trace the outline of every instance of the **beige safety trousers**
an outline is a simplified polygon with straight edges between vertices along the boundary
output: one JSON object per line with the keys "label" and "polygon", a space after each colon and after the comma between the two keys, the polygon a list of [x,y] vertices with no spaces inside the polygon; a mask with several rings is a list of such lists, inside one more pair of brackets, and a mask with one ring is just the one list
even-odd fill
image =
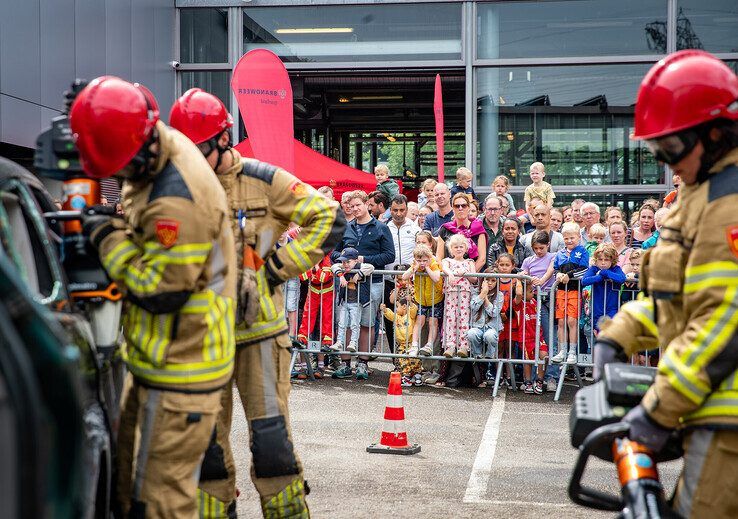
{"label": "beige safety trousers", "polygon": [[[237,348],[234,378],[249,425],[250,447],[252,455],[251,478],[260,496],[263,514],[266,518],[309,518],[306,502],[302,466],[294,450],[288,416],[288,402],[290,387],[290,364],[289,339],[286,334],[257,343]],[[233,392],[230,384],[222,393],[222,409],[218,416],[216,430],[203,463],[198,493],[201,518],[236,518],[235,501],[235,465],[229,440],[232,416]]]}
{"label": "beige safety trousers", "polygon": [[198,517],[197,502],[197,485],[201,463],[214,427],[220,406],[221,391],[205,393],[187,393],[146,388],[137,383],[129,373],[124,390],[118,440],[118,499],[124,517],[142,518],[191,519]]}

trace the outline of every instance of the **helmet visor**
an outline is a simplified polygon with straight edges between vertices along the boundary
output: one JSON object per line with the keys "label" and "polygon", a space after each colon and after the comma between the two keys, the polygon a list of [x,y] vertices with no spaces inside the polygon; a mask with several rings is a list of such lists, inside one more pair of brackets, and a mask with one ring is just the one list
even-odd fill
{"label": "helmet visor", "polygon": [[645,140],[646,146],[656,159],[669,165],[674,165],[682,160],[693,150],[699,139],[699,134],[693,130],[689,130],[682,132],[654,139],[649,139]]}

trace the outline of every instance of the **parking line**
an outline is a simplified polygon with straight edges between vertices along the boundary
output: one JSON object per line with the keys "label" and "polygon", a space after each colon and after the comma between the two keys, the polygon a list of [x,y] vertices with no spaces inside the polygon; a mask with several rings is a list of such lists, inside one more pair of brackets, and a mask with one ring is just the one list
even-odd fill
{"label": "parking line", "polygon": [[463,502],[468,503],[480,503],[484,502],[483,497],[487,494],[487,490],[499,434],[501,421],[505,405],[506,391],[501,391],[494,400],[475,459],[466,489]]}

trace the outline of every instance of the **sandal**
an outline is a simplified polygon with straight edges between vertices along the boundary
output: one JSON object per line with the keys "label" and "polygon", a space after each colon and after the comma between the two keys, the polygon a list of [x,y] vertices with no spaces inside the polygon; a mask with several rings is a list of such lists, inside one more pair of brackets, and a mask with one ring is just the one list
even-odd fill
{"label": "sandal", "polygon": [[435,383],[436,388],[437,387],[445,387],[445,382],[443,381],[439,381]]}

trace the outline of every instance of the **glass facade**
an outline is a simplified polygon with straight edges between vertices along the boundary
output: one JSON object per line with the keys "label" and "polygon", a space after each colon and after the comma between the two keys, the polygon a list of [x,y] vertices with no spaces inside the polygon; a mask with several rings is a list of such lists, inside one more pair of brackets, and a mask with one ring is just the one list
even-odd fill
{"label": "glass facade", "polygon": [[268,48],[287,62],[357,62],[391,60],[461,60],[461,4],[416,4],[398,4],[269,8],[246,8],[243,12],[243,47],[245,52],[254,48]]}
{"label": "glass facade", "polygon": [[[671,176],[637,142],[631,141],[635,95],[643,75],[659,58],[676,49],[701,48],[716,54],[738,72],[738,0],[529,0],[409,3],[396,0],[374,0],[359,5],[327,0],[304,3],[277,0],[268,6],[212,7],[213,2],[203,0],[203,6],[179,8],[178,93],[195,85],[214,92],[237,114],[229,86],[231,69],[238,57],[255,48],[269,48],[281,57],[294,81],[299,139],[351,165],[369,171],[376,162],[388,162],[400,169],[405,166],[421,178],[436,176],[432,115],[432,85],[421,76],[459,77],[460,87],[455,98],[444,93],[446,124],[446,178],[452,178],[456,167],[465,164],[476,172],[475,191],[485,195],[494,176],[505,173],[511,180],[511,193],[518,198],[529,181],[528,168],[534,160],[546,164],[547,180],[557,187],[558,206],[580,196],[605,206],[617,203],[630,210],[651,194],[665,193],[671,188]],[[373,91],[372,77],[411,76],[417,70],[416,84],[398,83],[405,91]],[[332,74],[343,76],[340,82],[316,95],[315,86]],[[337,113],[354,123],[335,126]],[[363,79],[351,84],[350,74]],[[404,104],[399,113],[392,102]],[[413,121],[426,121],[414,128]]]}
{"label": "glass facade", "polygon": [[228,9],[213,9],[194,8],[180,10],[180,62],[185,63],[228,63]]}
{"label": "glass facade", "polygon": [[477,6],[478,27],[477,36],[477,57],[485,59],[576,56],[632,55],[662,53],[666,50],[666,26],[667,0],[594,0],[590,1],[568,0],[564,1],[536,2],[530,1],[517,2],[481,3]]}
{"label": "glass facade", "polygon": [[604,65],[484,68],[477,71],[477,118],[479,159],[477,171],[480,185],[489,185],[496,175],[507,175],[513,185],[528,185],[527,168],[533,162],[539,161],[546,164],[547,180],[554,185],[589,185],[654,184],[660,182],[663,171],[640,145],[629,140],[632,123],[632,106],[639,83],[650,65]]}

